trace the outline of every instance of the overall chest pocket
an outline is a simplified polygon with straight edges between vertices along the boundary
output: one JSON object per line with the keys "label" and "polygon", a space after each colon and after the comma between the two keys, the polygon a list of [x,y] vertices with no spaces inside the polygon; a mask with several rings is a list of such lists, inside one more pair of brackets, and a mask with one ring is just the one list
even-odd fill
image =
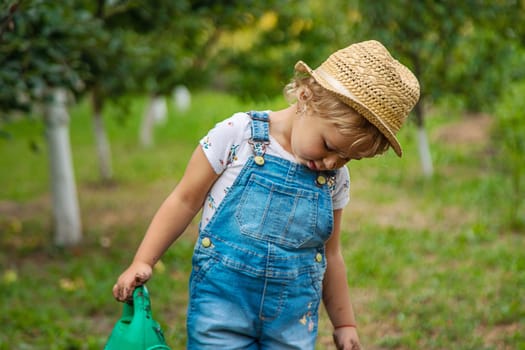
{"label": "overall chest pocket", "polygon": [[235,216],[242,234],[258,239],[275,243],[287,247],[295,248],[313,246],[317,246],[324,243],[331,231],[330,225],[322,229],[322,216],[319,211],[319,196],[318,192],[286,186],[269,180],[257,174],[252,174],[242,194]]}

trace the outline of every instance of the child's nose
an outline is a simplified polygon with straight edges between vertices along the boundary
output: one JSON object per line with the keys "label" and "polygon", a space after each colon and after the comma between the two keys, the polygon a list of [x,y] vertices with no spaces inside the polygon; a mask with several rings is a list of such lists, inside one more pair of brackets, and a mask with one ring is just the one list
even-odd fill
{"label": "child's nose", "polygon": [[338,156],[336,155],[331,155],[324,158],[324,164],[326,168],[326,169],[331,170],[335,168],[337,163]]}

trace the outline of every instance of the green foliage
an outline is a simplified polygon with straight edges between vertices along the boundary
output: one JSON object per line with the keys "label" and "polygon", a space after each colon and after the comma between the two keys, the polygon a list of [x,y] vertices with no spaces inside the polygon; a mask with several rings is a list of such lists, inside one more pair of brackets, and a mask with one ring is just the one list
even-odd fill
{"label": "green foliage", "polygon": [[[258,97],[272,95],[281,90],[293,74],[293,65],[301,58],[315,67],[333,51],[357,40],[374,38],[383,41],[400,60],[412,67],[422,83],[422,96],[434,102],[449,93],[457,93],[465,99],[469,109],[483,108],[510,78],[525,74],[519,63],[523,51],[518,44],[525,41],[525,13],[522,2],[503,1],[489,2],[476,0],[459,2],[409,1],[405,0],[385,1],[265,1],[157,1],[135,0],[103,1],[70,0],[55,2],[28,0],[3,3],[0,27],[2,44],[0,48],[0,109],[4,111],[28,107],[48,85],[62,85],[79,94],[95,90],[99,102],[131,93],[170,94],[175,85],[184,84],[194,89],[211,83],[245,97]],[[242,38],[248,45],[241,51],[223,39],[238,32],[253,34]],[[270,27],[260,28],[260,22],[269,13],[277,19]],[[8,4],[20,4],[12,8]]]}
{"label": "green foliage", "polygon": [[102,104],[106,98],[117,98],[129,93],[169,94],[177,84],[183,83],[192,87],[206,85],[211,74],[216,56],[211,48],[224,30],[231,30],[246,24],[247,18],[258,16],[274,2],[252,1],[154,1],[137,0],[127,1],[101,1],[69,0],[58,2],[28,0],[12,2],[18,6],[2,6],[1,20],[0,75],[0,110],[4,113],[18,109],[28,110],[33,103],[43,99],[48,87],[60,86],[79,94],[94,91],[97,104]]}
{"label": "green foliage", "polygon": [[509,208],[509,212],[508,219],[511,226],[517,229],[521,229],[525,228],[525,198],[523,194],[525,190],[525,120],[523,116],[525,109],[525,80],[511,85],[506,89],[501,100],[495,106],[496,119],[493,137],[496,150],[495,160],[498,167],[504,174],[508,176],[508,187],[504,186],[507,190],[508,200],[505,206]]}
{"label": "green foliage", "polygon": [[221,69],[219,77],[226,86],[228,90],[244,98],[257,98],[274,95],[280,92],[293,76],[295,63],[301,59],[314,67],[318,65],[334,51],[351,43],[355,24],[359,18],[355,10],[355,1],[339,1],[322,2],[315,0],[303,1],[287,1],[275,9],[265,13],[275,21],[269,28],[261,27],[257,17],[240,30],[252,32],[250,38],[245,40],[249,42],[248,48],[241,50],[235,48],[221,47],[221,59],[218,65]]}
{"label": "green foliage", "polygon": [[447,94],[455,93],[465,100],[468,108],[475,111],[486,110],[510,77],[517,74],[523,74],[523,70],[515,60],[516,52],[515,47],[519,45],[519,36],[525,37],[522,18],[525,14],[523,2],[505,1],[494,1],[490,2],[478,0],[466,1],[420,1],[395,0],[391,1],[359,1],[363,19],[360,37],[369,37],[376,38],[384,42],[400,60],[413,69],[421,84],[421,101],[437,101]]}
{"label": "green foliage", "polygon": [[0,116],[4,116],[3,112],[15,109],[21,109],[28,110],[33,102],[44,99],[47,87],[65,87],[74,92],[78,92],[82,90],[85,78],[90,75],[90,68],[81,52],[88,52],[96,47],[103,38],[100,23],[93,21],[88,11],[73,8],[73,0],[54,2],[35,0],[28,0],[19,3],[14,9],[12,15],[8,21],[7,29],[0,39],[0,67]]}
{"label": "green foliage", "polygon": [[123,0],[118,1],[101,1],[97,2],[97,7],[95,8],[92,1],[84,1],[86,6],[94,7],[90,10],[95,16],[103,20],[108,29],[124,28],[135,32],[138,34],[147,34],[159,31],[172,23],[174,18],[176,18],[184,13],[188,7],[187,1],[156,1],[155,6],[144,0]]}
{"label": "green foliage", "polygon": [[446,90],[463,97],[466,103],[466,108],[471,111],[491,110],[496,99],[505,92],[507,86],[512,80],[525,78],[525,69],[521,63],[525,57],[525,52],[517,40],[509,40],[496,31],[492,27],[475,29],[461,39],[458,49],[454,51],[450,58],[455,63],[448,66]]}

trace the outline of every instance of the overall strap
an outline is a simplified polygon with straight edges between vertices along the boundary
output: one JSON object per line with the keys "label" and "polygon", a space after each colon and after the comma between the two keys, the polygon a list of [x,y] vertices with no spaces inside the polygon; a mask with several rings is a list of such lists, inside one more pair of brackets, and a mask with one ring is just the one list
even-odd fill
{"label": "overall strap", "polygon": [[251,128],[251,137],[249,143],[251,144],[254,155],[254,159],[257,165],[264,165],[264,155],[266,151],[266,145],[268,145],[270,140],[269,135],[269,116],[268,112],[252,111],[248,113],[252,119]]}
{"label": "overall strap", "polygon": [[269,116],[268,112],[252,111],[248,113],[252,120],[251,128],[252,132],[251,140],[255,142],[269,142]]}

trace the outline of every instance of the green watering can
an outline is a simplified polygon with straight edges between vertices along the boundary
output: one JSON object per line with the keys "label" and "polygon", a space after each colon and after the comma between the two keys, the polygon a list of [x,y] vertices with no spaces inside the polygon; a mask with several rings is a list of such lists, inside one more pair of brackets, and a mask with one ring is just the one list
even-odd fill
{"label": "green watering can", "polygon": [[139,286],[134,290],[133,297],[133,304],[124,303],[123,312],[122,316],[115,325],[106,345],[103,350],[170,350],[165,341],[162,329],[158,323],[152,318],[149,294],[145,286]]}

